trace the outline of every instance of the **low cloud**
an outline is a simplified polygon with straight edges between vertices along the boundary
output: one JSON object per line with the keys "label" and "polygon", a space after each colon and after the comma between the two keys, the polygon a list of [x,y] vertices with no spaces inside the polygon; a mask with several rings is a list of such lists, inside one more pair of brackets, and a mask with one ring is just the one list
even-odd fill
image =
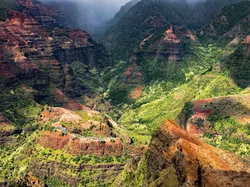
{"label": "low cloud", "polygon": [[109,20],[114,17],[115,14],[119,11],[120,7],[126,4],[129,0],[39,0],[43,2],[57,7],[67,13],[74,18],[81,27],[86,30],[89,31],[97,27],[101,24]]}

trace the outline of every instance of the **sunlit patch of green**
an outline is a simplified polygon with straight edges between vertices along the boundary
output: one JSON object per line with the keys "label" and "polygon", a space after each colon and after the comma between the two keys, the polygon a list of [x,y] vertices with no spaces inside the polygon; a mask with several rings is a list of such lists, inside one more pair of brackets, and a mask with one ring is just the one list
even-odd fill
{"label": "sunlit patch of green", "polygon": [[82,117],[83,121],[86,121],[90,120],[94,121],[103,122],[103,120],[102,116],[99,115],[101,114],[90,114],[87,112],[83,110],[79,111],[77,111],[77,115],[78,114]]}
{"label": "sunlit patch of green", "polygon": [[211,144],[222,149],[230,151],[243,158],[247,158],[250,153],[250,124],[242,124],[236,121],[233,117],[219,116],[216,114],[211,114],[208,118],[212,125],[212,129],[216,132],[215,134],[211,133],[207,134],[204,135],[204,140],[210,144]]}
{"label": "sunlit patch of green", "polygon": [[[222,72],[218,64],[221,57],[222,49],[213,45],[198,46],[190,46],[191,54],[185,59],[179,63],[175,70],[174,75],[170,73],[164,79],[156,77],[151,77],[152,81],[155,78],[159,80],[145,86],[142,96],[132,105],[124,105],[123,112],[121,119],[121,124],[130,132],[139,136],[146,136],[150,137],[163,121],[167,119],[171,119],[176,120],[186,104],[191,101],[206,98],[236,94],[240,93],[242,90],[233,81],[229,76],[227,72]],[[180,79],[175,77],[184,77]],[[165,68],[164,71],[168,71]]]}

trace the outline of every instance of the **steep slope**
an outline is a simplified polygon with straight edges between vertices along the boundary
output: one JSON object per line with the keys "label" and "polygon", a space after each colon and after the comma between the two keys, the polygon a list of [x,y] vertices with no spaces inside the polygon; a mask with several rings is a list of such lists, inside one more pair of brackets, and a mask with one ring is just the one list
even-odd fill
{"label": "steep slope", "polygon": [[[15,80],[22,81],[28,81],[29,85],[38,90],[44,90],[43,85],[47,84],[60,89],[67,94],[71,96],[80,96],[88,89],[94,91],[88,83],[80,80],[80,76],[78,79],[77,71],[81,71],[86,75],[80,75],[82,76],[86,76],[93,73],[98,74],[105,68],[112,64],[107,52],[103,46],[95,42],[86,31],[55,28],[61,25],[61,17],[57,23],[57,11],[54,12],[54,9],[48,9],[43,5],[41,3],[37,4],[27,1],[27,7],[21,12],[10,10],[9,13],[12,17],[1,23],[1,43],[0,50],[2,51],[1,56],[1,74],[4,81],[16,78]],[[44,79],[42,84],[38,85],[35,81]],[[42,95],[36,97],[37,101],[43,100]],[[18,1],[24,6],[26,4],[22,1]],[[76,89],[71,89],[73,85]],[[49,29],[51,27],[54,29]]]}
{"label": "steep slope", "polygon": [[[249,92],[247,74],[249,50],[249,38],[247,33],[235,32],[232,38],[225,37],[224,33],[230,32],[238,23],[246,32],[248,13],[248,2],[228,6],[214,19],[210,25],[223,18],[231,19],[221,32],[216,32],[215,41],[209,26],[202,28],[203,36],[191,29],[198,28],[209,21],[221,7],[235,1],[209,1],[195,5],[179,4],[182,1],[144,0],[117,14],[117,22],[109,31],[108,36],[110,47],[116,54],[117,64],[113,62],[104,46],[94,41],[86,31],[69,29],[73,25],[67,24],[70,19],[59,11],[35,1],[19,0],[22,8],[14,10],[5,8],[8,13],[0,24],[0,84],[3,89],[0,93],[0,186],[36,183],[40,185],[57,186],[142,186],[239,186],[248,187],[250,183],[250,163]],[[236,66],[240,76],[236,80],[232,73]],[[165,119],[179,120],[183,129],[172,121]],[[229,42],[237,36],[241,42]],[[128,57],[128,61],[119,61]]]}
{"label": "steep slope", "polygon": [[[67,29],[67,18],[57,10],[48,7],[37,1],[20,0],[15,2],[23,8],[19,10],[13,10],[8,7],[8,16],[0,24],[0,82],[1,86],[0,99],[1,103],[0,108],[1,113],[0,120],[1,147],[0,182],[1,186],[11,185],[15,186],[30,182],[39,183],[37,178],[27,172],[31,171],[38,177],[44,177],[43,183],[53,186],[57,183],[64,185],[86,184],[90,186],[102,184],[109,185],[122,170],[127,157],[133,157],[143,152],[143,146],[138,153],[136,148],[130,145],[130,138],[124,134],[119,134],[118,127],[114,128],[110,123],[108,117],[103,117],[102,114],[83,105],[86,96],[102,99],[99,95],[105,87],[102,77],[112,63],[106,49],[91,38],[86,31]],[[91,107],[96,108],[98,102],[106,103],[102,101],[92,101],[88,98]],[[60,106],[65,108],[55,107],[51,106]],[[109,108],[108,104],[104,108]],[[71,168],[66,170],[61,168]]]}
{"label": "steep slope", "polygon": [[201,35],[220,37],[228,37],[233,38],[237,36],[237,37],[241,37],[245,34],[248,27],[248,21],[247,21],[249,14],[249,6],[250,2],[247,1],[236,4],[230,5],[222,9],[219,15],[217,15],[213,21],[208,25],[201,30]]}
{"label": "steep slope", "polygon": [[[107,43],[111,45],[113,49],[116,49],[116,51],[113,50],[114,53],[118,55],[118,57],[122,57],[124,54],[127,55],[132,52],[134,47],[138,44],[138,41],[142,41],[145,37],[146,38],[159,29],[164,27],[164,25],[168,25],[168,19],[165,17],[171,7],[165,6],[164,2],[158,1],[153,1],[145,0],[147,1],[142,1],[138,3],[133,7],[129,11],[129,12],[122,17],[119,22],[108,30],[106,38]],[[183,15],[174,14],[173,19],[183,20]]]}
{"label": "steep slope", "polygon": [[120,21],[121,18],[122,20],[122,18],[130,9],[131,8],[139,2],[141,1],[139,0],[130,0],[130,1],[120,8],[120,10],[114,17],[114,18],[109,21],[105,23],[105,27],[109,27],[114,25]]}
{"label": "steep slope", "polygon": [[179,120],[182,126],[186,129],[188,133],[200,137],[205,141],[209,143],[214,146],[230,151],[236,154],[244,159],[249,162],[249,146],[248,148],[249,140],[249,102],[249,94],[243,92],[237,95],[223,96],[219,97],[202,99],[190,102],[189,109],[186,107],[179,116]]}
{"label": "steep slope", "polygon": [[222,64],[224,68],[230,72],[230,74],[237,84],[245,89],[250,83],[249,74],[249,68],[248,64],[249,58],[249,37],[248,30],[249,26],[250,6],[250,2],[243,2],[241,3],[235,4],[224,8],[221,12],[208,26],[204,27],[201,31],[201,35],[205,37],[211,37],[215,39],[220,40],[227,44],[227,48],[228,47],[236,48],[228,58],[224,60],[226,61]]}
{"label": "steep slope", "polygon": [[18,4],[20,4],[22,5],[24,9],[23,10],[25,13],[29,15],[35,19],[42,25],[48,27],[59,27],[76,29],[77,27],[76,23],[70,17],[64,13],[55,8],[49,7],[38,1],[24,0],[18,0]]}
{"label": "steep slope", "polygon": [[133,165],[124,172],[124,186],[129,186],[133,185],[138,186],[218,186],[238,186],[247,187],[250,183],[250,166],[241,161],[241,160],[232,154],[222,150],[213,147],[190,135],[176,124],[172,121],[166,121],[159,129],[154,136],[152,140],[148,151],[143,162],[139,164],[139,168],[135,171],[136,164]]}
{"label": "steep slope", "polygon": [[186,1],[180,1],[148,0],[144,0],[134,5],[115,25],[114,25],[109,28],[106,33],[105,40],[107,44],[117,56],[118,58],[122,58],[127,57],[133,53],[134,48],[139,45],[139,41],[141,41],[146,38],[163,28],[167,25],[171,24],[174,26],[185,26],[186,28],[193,29],[201,28],[203,26],[209,23],[212,18],[225,6],[239,1],[241,0],[218,0],[206,1],[193,4],[190,4]]}

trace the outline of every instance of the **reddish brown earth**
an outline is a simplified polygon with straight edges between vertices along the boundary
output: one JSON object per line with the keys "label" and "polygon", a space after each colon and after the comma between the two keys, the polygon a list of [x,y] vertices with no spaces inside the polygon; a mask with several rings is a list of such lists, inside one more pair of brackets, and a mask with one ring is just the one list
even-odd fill
{"label": "reddish brown earth", "polygon": [[157,37],[153,34],[142,40],[142,41],[136,51],[136,56],[141,58],[142,57],[153,57],[156,61],[160,60],[164,60],[167,59],[174,62],[179,60],[185,53],[184,44],[189,42],[196,41],[196,37],[194,33],[192,31],[185,28],[180,27],[176,26],[170,26],[169,29],[168,29],[164,32],[162,37],[157,36]]}
{"label": "reddish brown earth", "polygon": [[147,166],[147,178],[150,184],[162,184],[159,186],[168,186],[171,180],[172,186],[209,186],[207,187],[218,186],[224,187],[231,186],[248,187],[250,184],[250,166],[245,163],[233,154],[226,151],[215,148],[205,143],[189,134],[173,121],[168,120],[163,124],[155,135],[150,145],[146,162]]}
{"label": "reddish brown earth", "polygon": [[105,155],[114,156],[121,156],[122,154],[123,149],[123,145],[121,141],[119,139],[115,138],[106,138],[102,139],[94,138],[88,137],[90,138],[81,138],[73,137],[73,135],[63,133],[58,131],[59,132],[50,132],[46,131],[41,133],[40,133],[39,137],[36,139],[36,143],[40,145],[45,148],[50,148],[55,150],[58,149],[63,149],[67,150],[73,155],[79,155],[77,156],[86,155],[92,155],[101,156]]}
{"label": "reddish brown earth", "polygon": [[113,139],[107,138],[109,139],[99,140],[90,140],[92,139],[87,140],[83,140],[79,139],[80,140],[74,140],[70,143],[69,150],[71,154],[76,155],[91,155],[93,154],[99,156],[107,155],[112,156],[121,156],[122,154],[123,149],[123,145],[121,141],[120,140],[116,138],[111,138]]}
{"label": "reddish brown earth", "polygon": [[[82,134],[84,130],[91,132],[93,135],[98,136],[110,137],[111,135],[111,128],[108,124],[108,120],[103,118],[99,112],[91,110],[86,110],[78,112],[78,113],[74,111],[68,110],[64,108],[54,107],[49,107],[44,109],[40,116],[39,122],[40,120],[42,124],[50,122],[50,123],[53,127],[60,128],[64,127],[66,130],[72,133],[78,134]],[[80,115],[83,114],[83,116]]]}
{"label": "reddish brown earth", "polygon": [[77,123],[81,121],[82,120],[81,116],[72,111],[68,110],[64,108],[54,107],[47,107],[49,108],[45,108],[43,112],[41,114],[41,120],[45,123],[49,122],[54,120],[55,122],[53,123],[60,122],[68,122]]}
{"label": "reddish brown earth", "polygon": [[61,149],[65,148],[65,147],[69,142],[72,137],[71,135],[66,135],[61,132],[49,132],[47,131],[42,133],[39,135],[41,136],[36,139],[36,143],[37,143],[43,147],[47,148],[56,149]]}
{"label": "reddish brown earth", "polygon": [[18,2],[23,5],[23,9],[19,11],[9,10],[9,17],[4,21],[0,22],[0,83],[4,85],[9,82],[13,83],[18,80],[23,81],[25,85],[27,82],[32,83],[32,87],[38,91],[38,96],[34,98],[39,104],[43,96],[39,96],[39,92],[44,89],[45,85],[53,90],[57,89],[56,99],[62,102],[63,106],[71,110],[86,110],[87,108],[76,101],[70,99],[64,95],[64,92],[67,96],[74,97],[84,94],[87,88],[81,86],[77,87],[74,81],[72,69],[70,64],[77,61],[92,69],[98,69],[109,66],[112,63],[107,52],[104,47],[93,40],[87,32],[80,30],[65,29],[72,28],[71,22],[66,15],[64,15],[57,10],[47,6],[37,1],[19,0]]}
{"label": "reddish brown earth", "polygon": [[[41,114],[41,120],[45,123],[51,122],[56,131],[50,132],[43,132],[37,137],[36,142],[43,147],[54,149],[63,149],[74,155],[95,155],[100,156],[104,155],[117,156],[121,156],[124,148],[123,144],[119,138],[111,138],[112,134],[112,128],[108,125],[108,121],[100,116],[96,111],[95,116],[93,111],[81,111],[79,114],[73,111],[68,110],[63,108],[58,108],[50,107],[45,109]],[[90,135],[86,137],[82,135],[85,131],[90,132]],[[83,118],[81,115],[82,112],[84,112]],[[103,138],[96,138],[101,137]]]}
{"label": "reddish brown earth", "polygon": [[81,128],[87,130],[91,129],[91,131],[94,135],[110,137],[111,135],[111,129],[107,124],[107,123],[108,122],[104,123],[97,121],[91,120],[87,120],[89,121],[86,121],[81,124]]}
{"label": "reddish brown earth", "polygon": [[139,68],[136,63],[136,59],[132,58],[131,61],[132,65],[128,67],[124,73],[123,74],[125,82],[131,84],[137,84],[141,82],[142,78],[142,74],[139,69]]}
{"label": "reddish brown earth", "polygon": [[131,92],[131,97],[132,99],[136,99],[140,97],[142,92],[143,86],[137,86],[133,92],[132,94]]}
{"label": "reddish brown earth", "polygon": [[[246,124],[250,122],[250,111],[249,113],[250,101],[249,103],[250,96],[249,94],[241,93],[243,94],[227,96],[223,97],[219,97],[203,99],[195,101],[192,102],[193,106],[192,111],[193,112],[192,116],[188,119],[187,120],[186,124],[181,124],[185,126],[186,126],[186,130],[191,134],[198,136],[200,136],[207,132],[211,132],[211,128],[210,127],[211,125],[207,118],[210,114],[215,113],[218,115],[223,116],[230,116],[237,120],[239,122],[243,124]],[[196,124],[197,120],[203,120],[203,127],[198,127]]]}

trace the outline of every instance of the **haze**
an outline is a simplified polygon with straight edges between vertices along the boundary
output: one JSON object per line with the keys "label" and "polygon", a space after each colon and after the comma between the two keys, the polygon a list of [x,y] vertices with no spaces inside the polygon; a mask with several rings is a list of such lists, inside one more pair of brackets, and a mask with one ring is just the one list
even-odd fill
{"label": "haze", "polygon": [[[96,31],[96,29],[99,29],[102,24],[109,20],[113,18],[115,14],[119,11],[120,7],[126,4],[129,0],[39,0],[41,1],[48,4],[55,6],[65,12],[75,20],[76,20],[78,25],[83,29],[91,33],[92,32]],[[195,3],[200,2],[206,0],[172,0],[175,1],[186,2],[191,3]]]}
{"label": "haze", "polygon": [[115,14],[119,11],[120,7],[126,4],[129,0],[40,0],[43,2],[57,7],[67,13],[75,19],[80,27],[90,32],[94,29],[99,26],[103,23],[109,20],[114,17]]}

